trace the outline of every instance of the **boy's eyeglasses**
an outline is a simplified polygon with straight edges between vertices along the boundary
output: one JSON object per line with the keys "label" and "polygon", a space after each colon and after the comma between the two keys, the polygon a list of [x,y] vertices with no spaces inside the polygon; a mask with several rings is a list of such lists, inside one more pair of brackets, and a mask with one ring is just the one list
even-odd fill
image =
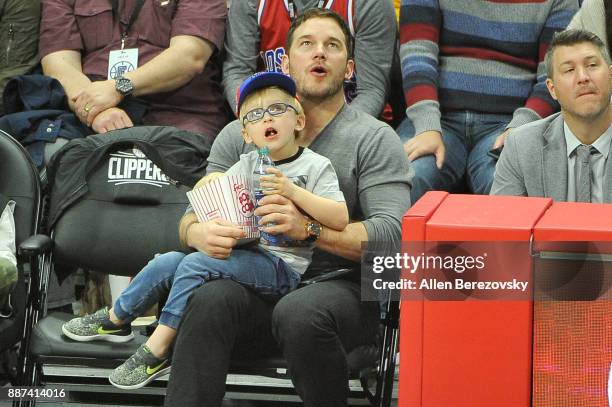
{"label": "boy's eyeglasses", "polygon": [[243,127],[245,124],[245,120],[251,123],[255,123],[264,118],[266,112],[273,116],[278,116],[284,114],[289,108],[293,110],[297,113],[297,109],[293,106],[288,104],[279,102],[270,105],[266,108],[258,108],[251,110],[244,115],[243,122]]}

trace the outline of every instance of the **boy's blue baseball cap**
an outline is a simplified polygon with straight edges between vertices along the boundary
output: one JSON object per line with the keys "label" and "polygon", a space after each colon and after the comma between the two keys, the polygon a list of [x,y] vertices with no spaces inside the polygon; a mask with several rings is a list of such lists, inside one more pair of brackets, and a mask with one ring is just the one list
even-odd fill
{"label": "boy's blue baseball cap", "polygon": [[266,71],[256,73],[245,79],[237,91],[236,100],[237,113],[239,114],[241,106],[247,96],[257,90],[268,87],[275,86],[282,89],[292,96],[296,98],[296,85],[292,78],[285,74],[277,72],[270,72]]}

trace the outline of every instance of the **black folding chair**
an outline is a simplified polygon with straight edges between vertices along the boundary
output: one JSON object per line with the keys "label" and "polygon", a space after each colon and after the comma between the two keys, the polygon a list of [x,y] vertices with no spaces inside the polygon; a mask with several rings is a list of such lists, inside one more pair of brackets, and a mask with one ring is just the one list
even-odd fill
{"label": "black folding chair", "polygon": [[37,235],[39,225],[41,206],[41,192],[38,172],[29,155],[19,142],[0,129],[0,193],[16,202],[14,217],[16,229],[16,243],[18,250],[18,282],[10,296],[8,316],[0,317],[0,351],[7,351],[21,341],[17,362],[16,374],[12,381],[16,384],[23,383],[31,325],[40,304],[41,298],[36,298],[31,294],[38,291],[39,281],[38,277],[41,272],[41,265],[48,264],[45,260],[51,248],[51,240],[45,236]]}

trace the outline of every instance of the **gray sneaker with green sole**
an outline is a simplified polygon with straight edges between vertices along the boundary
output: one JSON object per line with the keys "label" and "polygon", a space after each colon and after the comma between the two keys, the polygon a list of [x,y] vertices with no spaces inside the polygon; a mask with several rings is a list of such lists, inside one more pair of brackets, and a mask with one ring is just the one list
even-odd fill
{"label": "gray sneaker with green sole", "polygon": [[144,343],[128,360],[118,367],[110,374],[109,379],[110,383],[116,387],[127,390],[138,389],[146,385],[158,377],[168,374],[171,368],[169,359],[160,359],[154,356]]}
{"label": "gray sneaker with green sole", "polygon": [[132,332],[130,324],[119,326],[111,322],[109,315],[109,310],[105,307],[92,314],[70,320],[62,326],[62,331],[64,335],[76,341],[85,342],[96,340],[118,343],[126,342],[132,340],[134,336]]}

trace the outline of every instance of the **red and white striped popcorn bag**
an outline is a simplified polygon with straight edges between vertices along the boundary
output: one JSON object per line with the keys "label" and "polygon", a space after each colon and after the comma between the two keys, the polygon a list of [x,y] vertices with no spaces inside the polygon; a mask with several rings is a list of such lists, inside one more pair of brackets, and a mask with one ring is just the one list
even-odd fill
{"label": "red and white striped popcorn bag", "polygon": [[245,231],[247,237],[239,243],[244,243],[259,238],[260,234],[256,224],[254,213],[255,207],[252,196],[252,184],[249,177],[242,174],[237,175],[228,175],[219,177],[203,186],[187,192],[187,196],[200,222],[205,222],[218,218],[222,218],[235,224]]}

